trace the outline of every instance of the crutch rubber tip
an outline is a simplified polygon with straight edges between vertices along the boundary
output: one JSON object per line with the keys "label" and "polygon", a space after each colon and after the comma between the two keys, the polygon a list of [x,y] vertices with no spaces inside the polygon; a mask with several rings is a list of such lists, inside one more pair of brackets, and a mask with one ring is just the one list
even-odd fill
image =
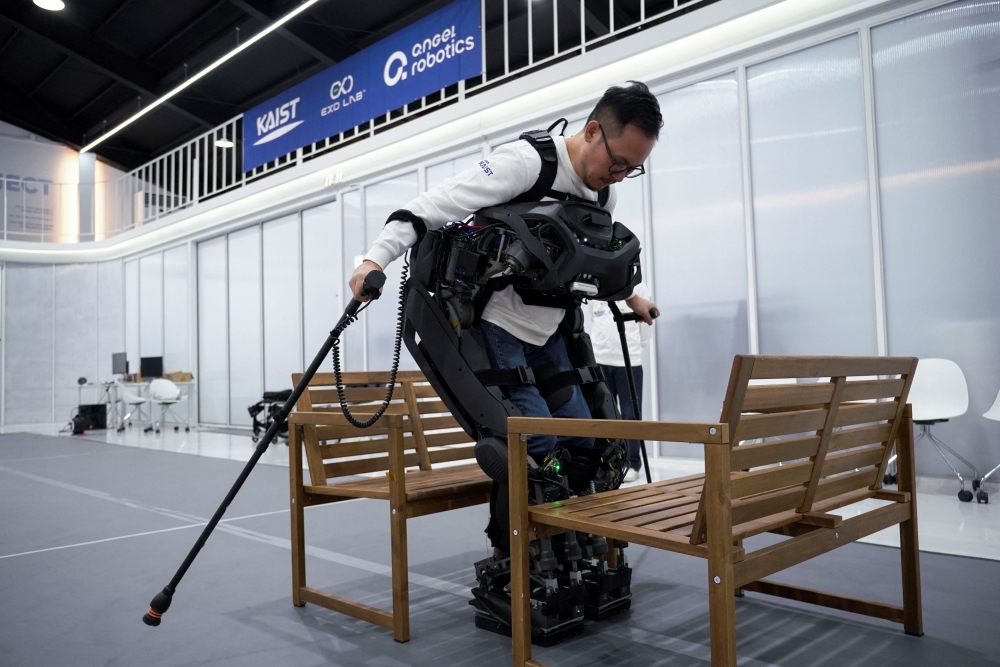
{"label": "crutch rubber tip", "polygon": [[160,625],[162,616],[169,608],[172,600],[172,592],[165,589],[154,596],[147,613],[143,616],[143,622],[148,625],[154,627]]}

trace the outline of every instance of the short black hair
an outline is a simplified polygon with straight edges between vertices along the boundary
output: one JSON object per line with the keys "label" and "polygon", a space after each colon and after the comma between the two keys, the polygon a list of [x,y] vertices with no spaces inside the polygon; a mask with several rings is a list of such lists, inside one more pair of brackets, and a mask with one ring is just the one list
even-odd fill
{"label": "short black hair", "polygon": [[629,80],[626,86],[612,86],[607,89],[590,114],[586,122],[597,120],[612,138],[620,135],[624,127],[629,124],[635,125],[649,137],[659,139],[659,132],[664,124],[657,99],[643,82]]}

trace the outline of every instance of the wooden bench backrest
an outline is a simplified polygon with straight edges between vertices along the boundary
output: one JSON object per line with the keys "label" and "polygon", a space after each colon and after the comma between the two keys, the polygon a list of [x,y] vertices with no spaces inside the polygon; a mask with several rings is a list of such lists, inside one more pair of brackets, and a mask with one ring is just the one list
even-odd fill
{"label": "wooden bench backrest", "polygon": [[[323,485],[331,478],[383,471],[389,468],[387,428],[381,427],[359,429],[344,423],[333,373],[316,373],[295,406],[298,412],[330,412],[333,417],[329,425],[303,426],[306,455],[313,485]],[[404,415],[404,462],[407,467],[415,466],[428,471],[436,464],[473,458],[473,446],[469,438],[419,371],[398,371],[391,403],[385,413]],[[342,374],[346,401],[352,413],[360,419],[375,412],[382,403],[390,377],[388,372],[346,372]],[[293,383],[297,383],[302,375],[293,373]]]}
{"label": "wooden bench backrest", "polygon": [[[733,527],[772,520],[777,514],[810,512],[815,503],[843,496],[848,500],[853,492],[879,488],[902,417],[918,359],[906,357],[801,357],[741,355],[734,362],[720,421],[730,426],[730,489]],[[691,532],[692,544],[705,541],[705,499],[703,495]]]}

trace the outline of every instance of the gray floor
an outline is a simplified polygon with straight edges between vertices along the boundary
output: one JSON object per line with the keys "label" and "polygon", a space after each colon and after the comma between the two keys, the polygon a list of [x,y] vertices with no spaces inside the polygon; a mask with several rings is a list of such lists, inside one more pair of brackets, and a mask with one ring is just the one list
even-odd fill
{"label": "gray floor", "polygon": [[[495,666],[510,665],[510,640],[473,628],[467,590],[474,582],[471,565],[486,553],[483,506],[410,521],[412,641],[396,645],[388,632],[311,605],[296,609],[290,602],[286,468],[261,465],[254,474],[182,584],[161,627],[148,629],[140,620],[151,596],[168,581],[242,465],[232,461],[111,445],[80,439],[17,434],[0,436],[0,665],[234,665]],[[757,667],[768,665],[999,665],[1000,562],[922,554],[925,637],[907,637],[895,624],[749,595],[737,602],[740,663]],[[628,551],[635,570],[633,611],[613,621],[588,625],[586,635],[551,649],[536,649],[535,658],[557,666],[610,665],[706,665],[709,658],[704,562],[634,546]],[[307,511],[309,585],[389,608],[389,524],[385,503],[357,501]],[[778,580],[892,602],[900,599],[898,550],[856,543],[781,574]]]}

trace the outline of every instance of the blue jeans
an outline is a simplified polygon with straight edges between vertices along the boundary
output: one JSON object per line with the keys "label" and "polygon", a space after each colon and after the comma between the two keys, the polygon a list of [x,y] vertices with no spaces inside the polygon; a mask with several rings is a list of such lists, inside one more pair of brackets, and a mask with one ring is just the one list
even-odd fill
{"label": "blue jeans", "polygon": [[[491,366],[496,369],[511,369],[520,366],[537,367],[548,363],[557,365],[559,372],[573,370],[564,340],[558,332],[552,335],[544,345],[538,346],[521,341],[502,328],[490,322],[482,321],[480,327]],[[501,387],[502,392],[521,412],[523,416],[536,417],[591,418],[590,411],[579,385],[573,386],[571,399],[553,411],[549,410],[548,405],[534,385]],[[534,435],[529,437],[528,450],[532,455],[546,455],[554,448],[557,442],[584,447],[593,447],[594,438],[562,438]]]}
{"label": "blue jeans", "polygon": [[[636,419],[633,409],[626,370],[624,367],[601,365],[607,385],[619,407],[622,418],[628,420]],[[636,470],[640,470],[642,466],[640,450],[640,442],[636,440],[629,440],[629,462],[631,467]],[[641,410],[642,400],[643,378],[643,371],[641,365],[632,367],[638,402]]]}

